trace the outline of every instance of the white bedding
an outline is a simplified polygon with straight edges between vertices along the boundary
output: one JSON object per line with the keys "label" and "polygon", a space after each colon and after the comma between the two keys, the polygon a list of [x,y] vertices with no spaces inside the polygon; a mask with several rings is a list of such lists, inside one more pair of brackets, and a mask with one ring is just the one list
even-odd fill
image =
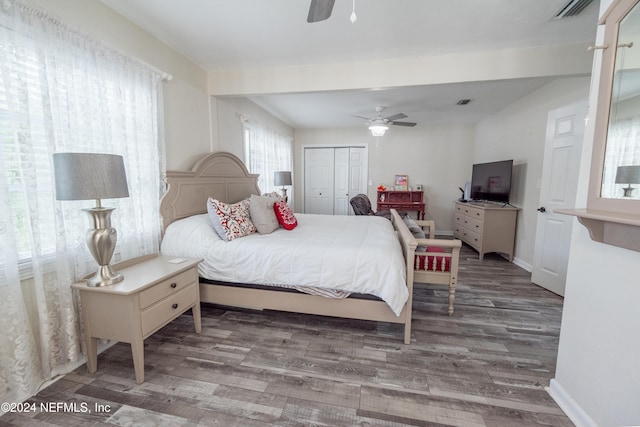
{"label": "white bedding", "polygon": [[375,295],[387,303],[395,314],[399,315],[408,297],[406,283],[405,264],[400,244],[391,223],[386,218],[371,216],[342,216],[297,214],[298,225],[294,230],[288,231],[281,228],[270,234],[262,235],[257,233],[227,242],[220,239],[214,230],[207,214],[197,215],[173,222],[166,230],[161,246],[161,252],[166,255],[180,257],[197,257],[205,260],[198,266],[200,276],[208,279],[228,282],[269,285],[304,286]]}

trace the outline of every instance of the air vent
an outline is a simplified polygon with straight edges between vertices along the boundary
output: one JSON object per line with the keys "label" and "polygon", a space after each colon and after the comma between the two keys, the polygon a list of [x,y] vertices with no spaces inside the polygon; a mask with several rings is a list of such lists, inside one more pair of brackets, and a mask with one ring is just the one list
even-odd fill
{"label": "air vent", "polygon": [[565,18],[575,16],[581,13],[593,0],[568,0],[566,4],[550,19],[552,20],[556,20]]}
{"label": "air vent", "polygon": [[471,99],[461,99],[455,104],[458,105],[466,105],[471,102]]}

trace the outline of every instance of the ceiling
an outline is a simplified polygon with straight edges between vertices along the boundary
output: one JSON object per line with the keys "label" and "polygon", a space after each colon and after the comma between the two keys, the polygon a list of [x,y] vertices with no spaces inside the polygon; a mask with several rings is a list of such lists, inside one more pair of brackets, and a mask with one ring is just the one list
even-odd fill
{"label": "ceiling", "polygon": [[[349,21],[354,0],[336,0],[332,15],[327,21],[306,23],[310,0],[100,0],[106,5],[208,70],[245,69],[254,67],[287,66],[406,57],[413,55],[435,55],[493,48],[514,48],[579,43],[594,43],[599,1],[594,1],[578,16],[557,20],[550,20],[568,0],[355,0],[356,23]],[[389,106],[386,115],[402,112],[409,116],[405,121],[415,121],[421,124],[474,123],[510,104],[552,80],[551,76],[543,78],[516,79],[500,81],[418,86],[381,90],[360,90],[251,96],[253,101],[295,128],[315,128],[357,126],[365,121],[352,116],[374,117],[377,105]],[[467,106],[456,106],[455,102],[464,98],[473,100]]]}

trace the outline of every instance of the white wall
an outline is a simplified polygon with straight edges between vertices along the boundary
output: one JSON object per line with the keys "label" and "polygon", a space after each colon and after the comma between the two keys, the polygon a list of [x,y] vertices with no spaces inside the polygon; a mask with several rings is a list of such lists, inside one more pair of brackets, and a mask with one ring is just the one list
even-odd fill
{"label": "white wall", "polygon": [[224,151],[232,153],[244,161],[244,145],[243,129],[241,117],[261,123],[262,125],[289,137],[294,138],[294,130],[288,125],[245,97],[211,97],[212,110],[212,115],[213,151]]}
{"label": "white wall", "polygon": [[511,204],[522,209],[518,215],[515,255],[516,262],[529,270],[533,261],[539,192],[539,185],[541,178],[548,111],[579,101],[588,97],[590,81],[589,77],[557,79],[488,118],[477,125],[477,133],[473,159],[474,163],[513,159],[514,165],[511,199]]}
{"label": "white wall", "polygon": [[165,134],[167,161],[167,169],[185,169],[190,168],[196,155],[210,149],[208,89],[207,74],[205,70],[130,22],[97,0],[32,0],[31,3],[46,10],[66,23],[101,40],[112,47],[127,53],[173,76],[173,80],[164,82],[163,86],[164,92]]}
{"label": "white wall", "polygon": [[[640,264],[640,253],[592,241],[586,229],[575,220],[573,230],[556,372],[550,387],[551,394],[578,426],[640,426],[640,340],[638,336],[640,321],[638,306],[640,299],[640,285],[636,275]],[[595,117],[595,108],[591,108],[591,113],[584,142],[579,185],[577,196],[578,207],[586,207]],[[594,84],[590,96],[590,105],[595,106],[598,86]],[[599,56],[597,56],[593,79],[599,81]],[[601,12],[611,4],[611,0],[601,0]],[[602,30],[598,31],[598,43],[602,41]]]}
{"label": "white wall", "polygon": [[[375,211],[376,189],[379,184],[392,185],[395,174],[408,174],[409,185],[413,187],[417,184],[423,184],[428,213],[436,220],[437,232],[452,233],[453,227],[453,202],[462,195],[458,189],[470,178],[475,127],[470,125],[426,126],[419,125],[413,128],[392,127],[383,137],[373,137],[365,126],[354,128],[332,129],[296,129],[295,134],[295,170],[301,171],[302,147],[306,145],[326,145],[367,144],[369,153],[369,179],[372,183],[367,190]],[[302,188],[302,174],[298,173],[295,180],[294,189],[296,196],[296,211],[301,212],[303,207]]]}

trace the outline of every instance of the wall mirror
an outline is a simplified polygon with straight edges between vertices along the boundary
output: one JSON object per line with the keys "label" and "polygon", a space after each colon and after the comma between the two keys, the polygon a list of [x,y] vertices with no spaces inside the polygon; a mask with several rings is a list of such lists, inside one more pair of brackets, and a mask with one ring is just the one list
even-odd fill
{"label": "wall mirror", "polygon": [[[605,29],[603,44],[595,50],[602,53],[594,131],[594,136],[587,209],[558,210],[555,212],[577,216],[580,223],[586,227],[592,240],[640,252],[640,4],[640,0],[614,0],[599,22]],[[593,78],[598,78],[595,72]]]}
{"label": "wall mirror", "polygon": [[595,135],[588,208],[616,213],[640,214],[640,6],[637,0],[616,0],[604,15],[600,23],[605,25],[605,31],[595,129]]}
{"label": "wall mirror", "polygon": [[608,47],[615,50],[615,57],[611,93],[611,103],[605,149],[601,190],[600,194],[601,198],[628,199],[640,200],[640,189],[636,188],[640,183],[640,5],[635,5],[619,23],[617,45]]}

